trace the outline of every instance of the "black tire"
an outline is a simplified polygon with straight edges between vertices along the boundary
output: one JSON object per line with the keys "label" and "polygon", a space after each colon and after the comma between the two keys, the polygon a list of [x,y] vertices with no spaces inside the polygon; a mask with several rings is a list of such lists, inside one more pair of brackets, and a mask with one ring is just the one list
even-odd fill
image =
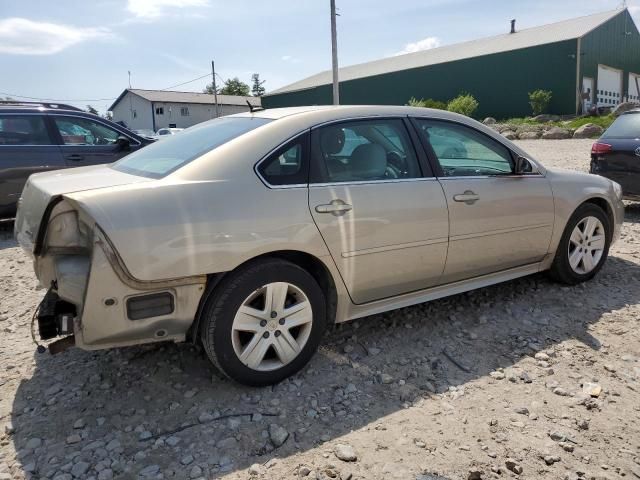
{"label": "black tire", "polygon": [[[326,328],[327,321],[325,295],[315,279],[304,269],[290,262],[278,259],[268,258],[247,265],[227,275],[206,302],[202,310],[201,325],[201,341],[210,360],[224,375],[240,383],[251,386],[264,386],[277,383],[297,372],[307,364],[316,351]],[[254,370],[241,362],[234,350],[232,343],[232,327],[234,318],[238,309],[251,293],[272,282],[287,282],[302,290],[310,302],[313,314],[310,334],[306,343],[296,358],[289,363],[275,370],[265,371]]]}
{"label": "black tire", "polygon": [[[604,264],[608,255],[612,234],[612,227],[611,222],[607,215],[599,206],[590,203],[586,203],[578,207],[569,220],[566,226],[558,246],[554,260],[550,270],[551,277],[556,281],[571,285],[575,285],[591,279],[597,274]],[[593,270],[587,273],[582,274],[574,271],[569,262],[569,243],[571,235],[575,227],[584,219],[591,216],[599,219],[605,230],[605,244],[602,256]]]}

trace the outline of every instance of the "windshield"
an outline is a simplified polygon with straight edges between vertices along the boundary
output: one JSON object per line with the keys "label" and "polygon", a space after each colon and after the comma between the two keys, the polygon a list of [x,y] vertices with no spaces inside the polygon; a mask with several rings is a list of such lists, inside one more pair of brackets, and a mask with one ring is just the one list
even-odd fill
{"label": "windshield", "polygon": [[613,123],[606,131],[601,138],[618,138],[622,139],[624,138],[633,139],[640,138],[640,113],[630,113],[628,114],[624,114],[619,117]]}
{"label": "windshield", "polygon": [[196,125],[183,131],[178,135],[171,135],[165,140],[154,143],[130,154],[114,164],[112,168],[127,173],[154,178],[160,178],[169,174],[204,154],[241,135],[272,121],[270,119],[246,117],[223,117]]}

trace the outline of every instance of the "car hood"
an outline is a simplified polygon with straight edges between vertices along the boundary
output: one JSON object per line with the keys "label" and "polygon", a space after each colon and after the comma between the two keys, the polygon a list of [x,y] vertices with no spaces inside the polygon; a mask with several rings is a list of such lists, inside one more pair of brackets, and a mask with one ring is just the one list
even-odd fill
{"label": "car hood", "polygon": [[115,170],[105,165],[99,165],[32,174],[29,178],[24,188],[18,204],[18,210],[15,222],[15,232],[17,240],[26,251],[32,252],[35,247],[35,243],[42,219],[48,206],[55,198],[76,192],[99,189],[123,185],[153,181],[149,178],[136,176]]}

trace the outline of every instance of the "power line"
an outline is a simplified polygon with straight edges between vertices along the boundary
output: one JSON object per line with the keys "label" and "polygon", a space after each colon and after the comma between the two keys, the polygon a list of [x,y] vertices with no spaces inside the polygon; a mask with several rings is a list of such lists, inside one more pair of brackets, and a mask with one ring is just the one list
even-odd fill
{"label": "power line", "polygon": [[[41,97],[37,97],[21,95],[13,93],[5,92],[0,92],[0,94],[6,96],[39,101],[60,102],[76,103],[87,102],[94,102],[111,101],[118,97],[94,99],[58,99]],[[210,76],[210,72],[204,75],[191,80],[174,85],[165,88],[159,89],[162,91],[168,90],[174,88],[194,82]]]}

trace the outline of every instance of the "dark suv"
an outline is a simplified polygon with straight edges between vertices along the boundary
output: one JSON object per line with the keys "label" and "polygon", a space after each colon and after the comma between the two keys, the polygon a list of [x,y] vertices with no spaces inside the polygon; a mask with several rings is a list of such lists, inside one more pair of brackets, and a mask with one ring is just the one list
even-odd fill
{"label": "dark suv", "polygon": [[95,115],[71,106],[60,104],[1,101],[0,106],[0,218],[9,218],[15,215],[18,200],[27,179],[32,173],[65,168],[110,163],[152,142],[152,140],[141,137],[121,126]]}

